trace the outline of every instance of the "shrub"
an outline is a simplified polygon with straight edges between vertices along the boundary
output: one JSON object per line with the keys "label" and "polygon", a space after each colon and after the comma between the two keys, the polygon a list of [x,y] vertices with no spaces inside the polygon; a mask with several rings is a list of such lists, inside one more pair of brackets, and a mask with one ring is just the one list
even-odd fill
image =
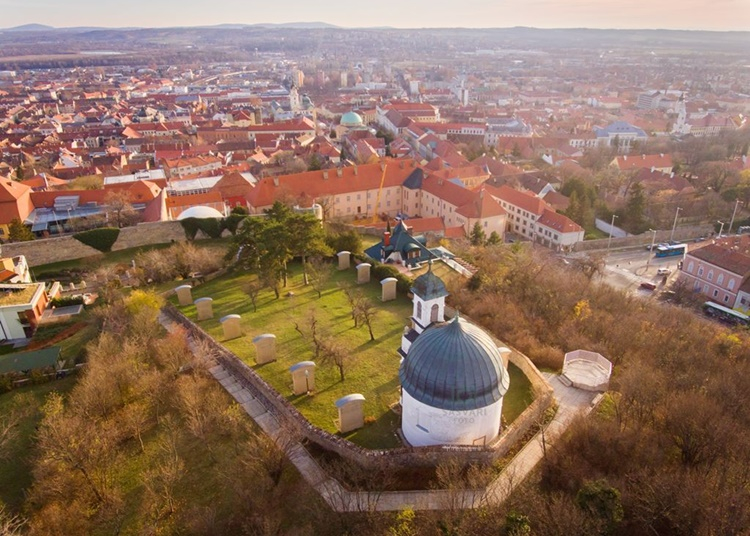
{"label": "shrub", "polygon": [[80,242],[93,248],[103,253],[109,252],[119,236],[120,229],[114,228],[104,227],[106,228],[93,229],[93,230],[77,233],[72,237]]}
{"label": "shrub", "polygon": [[211,238],[215,239],[220,238],[222,233],[224,229],[224,221],[214,218],[204,218],[198,220],[200,230],[206,235]]}
{"label": "shrub", "polygon": [[371,269],[371,276],[379,281],[381,281],[386,278],[392,277],[397,279],[397,291],[402,294],[409,293],[413,282],[411,279],[402,273],[395,267],[386,264],[378,263],[369,259],[364,262],[369,262],[373,265]]}
{"label": "shrub", "polygon": [[326,236],[326,244],[336,252],[343,251],[349,251],[354,255],[362,253],[363,249],[361,236],[355,230],[347,230],[349,231],[337,232],[329,232]]}
{"label": "shrub", "polygon": [[246,214],[236,213],[233,211],[236,209],[241,209],[244,207],[235,207],[230,215],[223,220],[222,221],[222,228],[229,230],[232,235],[235,235],[240,223],[248,216]]}
{"label": "shrub", "polygon": [[84,298],[81,296],[65,296],[51,300],[50,304],[55,307],[62,307],[74,305],[84,304]]}
{"label": "shrub", "polygon": [[182,227],[188,240],[194,240],[197,234],[200,229],[199,218],[187,218],[179,221]]}
{"label": "shrub", "polygon": [[226,219],[220,220],[216,218],[187,218],[180,221],[181,224],[188,240],[194,240],[196,237],[199,230],[207,236],[211,238],[220,238],[223,231]]}

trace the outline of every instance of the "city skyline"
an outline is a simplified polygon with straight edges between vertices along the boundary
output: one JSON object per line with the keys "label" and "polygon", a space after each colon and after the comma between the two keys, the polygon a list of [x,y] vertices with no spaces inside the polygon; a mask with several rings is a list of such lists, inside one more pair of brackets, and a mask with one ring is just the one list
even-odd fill
{"label": "city skyline", "polygon": [[114,11],[93,0],[76,0],[64,3],[48,0],[0,0],[0,8],[3,12],[3,28],[35,23],[59,27],[93,26],[110,27],[154,27],[201,26],[233,23],[238,24],[321,22],[344,27],[444,28],[449,27],[482,28],[524,26],[542,28],[646,29],[733,31],[750,31],[750,3],[745,0],[718,0],[710,3],[705,0],[667,0],[656,3],[643,0],[611,0],[604,2],[589,0],[511,0],[490,4],[482,0],[465,0],[459,12],[455,9],[434,10],[434,3],[418,0],[407,3],[385,0],[378,5],[378,9],[367,9],[340,2],[312,4],[297,0],[288,0],[282,9],[269,5],[248,8],[247,3],[236,0],[215,0],[211,12],[192,9],[188,11],[178,0],[164,0],[159,3],[131,0],[127,8]]}

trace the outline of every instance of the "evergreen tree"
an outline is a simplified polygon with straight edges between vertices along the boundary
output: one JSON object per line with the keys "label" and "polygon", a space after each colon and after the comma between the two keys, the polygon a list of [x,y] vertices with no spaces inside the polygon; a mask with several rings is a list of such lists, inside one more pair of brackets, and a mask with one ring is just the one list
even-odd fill
{"label": "evergreen tree", "polygon": [[636,234],[640,234],[648,228],[645,219],[645,212],[646,202],[643,188],[640,183],[634,183],[631,187],[629,197],[623,215],[623,224],[629,232]]}
{"label": "evergreen tree", "polygon": [[23,224],[24,223],[15,217],[9,224],[9,240],[12,242],[29,241],[34,239],[34,236],[29,227]]}
{"label": "evergreen tree", "polygon": [[498,245],[502,243],[502,239],[498,233],[496,232],[498,231],[492,231],[487,241],[488,246],[489,245]]}
{"label": "evergreen tree", "polygon": [[486,234],[479,223],[480,222],[476,222],[473,227],[471,232],[470,237],[471,244],[475,246],[479,246],[484,244],[486,239]]}

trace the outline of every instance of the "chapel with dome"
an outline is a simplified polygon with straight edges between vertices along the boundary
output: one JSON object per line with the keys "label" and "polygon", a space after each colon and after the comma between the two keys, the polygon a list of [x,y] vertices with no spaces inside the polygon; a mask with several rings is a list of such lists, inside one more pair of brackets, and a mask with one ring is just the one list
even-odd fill
{"label": "chapel with dome", "polygon": [[454,445],[486,445],[498,436],[500,431],[503,395],[508,391],[510,380],[500,352],[493,340],[485,331],[457,315],[445,323],[445,297],[449,295],[443,281],[430,270],[416,279],[412,287],[413,299],[412,327],[405,330],[399,352],[402,358],[399,373],[401,386],[402,432],[405,439],[411,446]]}

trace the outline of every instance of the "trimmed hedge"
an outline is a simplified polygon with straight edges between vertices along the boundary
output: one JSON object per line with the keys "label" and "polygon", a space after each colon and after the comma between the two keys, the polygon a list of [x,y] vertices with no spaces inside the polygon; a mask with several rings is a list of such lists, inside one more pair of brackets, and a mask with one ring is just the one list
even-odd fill
{"label": "trimmed hedge", "polygon": [[97,250],[103,253],[110,252],[112,247],[119,237],[120,230],[117,228],[105,227],[103,228],[95,229],[74,234],[73,237],[80,242]]}
{"label": "trimmed hedge", "polygon": [[182,226],[188,240],[193,240],[197,237],[197,232],[200,231],[210,238],[220,238],[225,226],[225,219],[211,218],[188,218],[179,221]]}
{"label": "trimmed hedge", "polygon": [[84,304],[84,300],[83,296],[65,296],[58,298],[56,298],[50,301],[50,305],[57,307],[63,307],[67,306]]}
{"label": "trimmed hedge", "polygon": [[376,262],[369,259],[365,262],[369,262],[372,264],[371,273],[372,276],[379,281],[391,277],[397,279],[397,291],[403,294],[410,292],[413,281],[393,266]]}

